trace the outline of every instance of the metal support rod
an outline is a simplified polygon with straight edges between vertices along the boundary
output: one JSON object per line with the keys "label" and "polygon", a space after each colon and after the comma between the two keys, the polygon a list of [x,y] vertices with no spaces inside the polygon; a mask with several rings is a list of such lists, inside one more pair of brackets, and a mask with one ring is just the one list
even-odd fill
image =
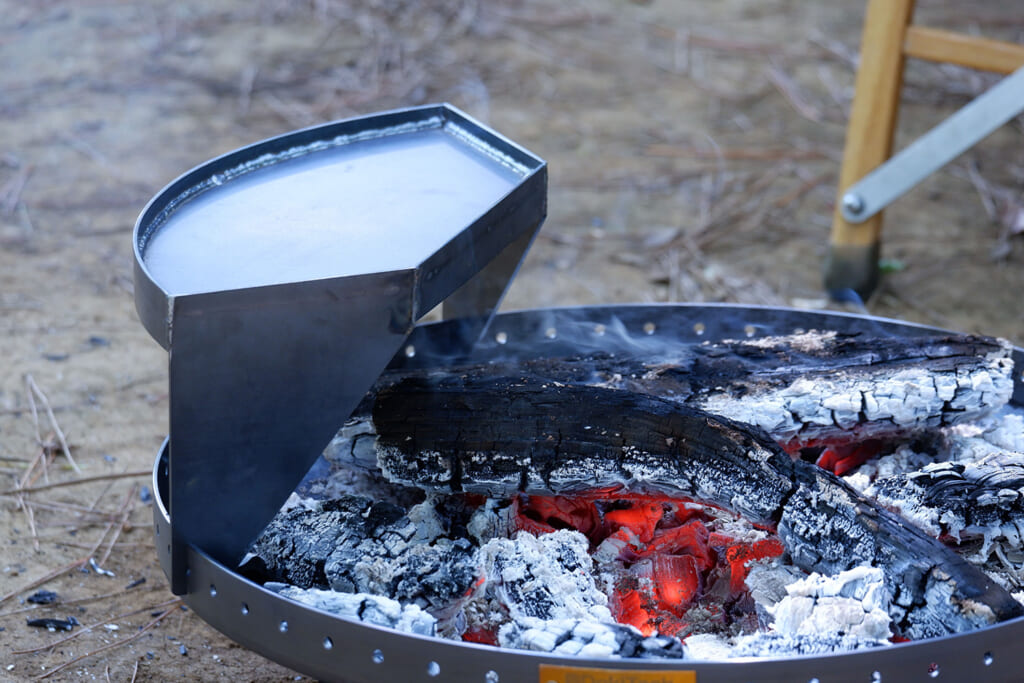
{"label": "metal support rod", "polygon": [[860,223],[872,217],[933,173],[1019,114],[1024,111],[1024,67],[1021,67],[905,148],[844,192],[841,203],[843,217],[850,222]]}

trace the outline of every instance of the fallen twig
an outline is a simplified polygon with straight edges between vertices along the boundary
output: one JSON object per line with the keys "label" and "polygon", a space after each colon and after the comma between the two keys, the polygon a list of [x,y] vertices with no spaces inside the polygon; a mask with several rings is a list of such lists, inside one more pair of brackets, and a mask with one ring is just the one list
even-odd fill
{"label": "fallen twig", "polygon": [[825,120],[822,112],[806,101],[792,77],[777,66],[771,66],[766,69],[767,77],[777,89],[789,102],[795,111],[804,118],[816,123],[821,123]]}
{"label": "fallen twig", "polygon": [[77,473],[81,471],[71,455],[71,451],[64,434],[59,425],[56,419],[50,404],[46,396],[39,387],[30,374],[26,376],[26,382],[31,390],[30,393],[35,393],[45,409],[49,420],[61,446],[62,451],[65,457]]}
{"label": "fallen twig", "polygon": [[0,212],[6,215],[11,215],[21,202],[21,195],[29,177],[33,169],[31,165],[26,165],[11,179],[0,188]]}
{"label": "fallen twig", "polygon": [[826,172],[806,180],[795,188],[775,199],[772,203],[775,208],[783,208],[800,198],[823,183],[828,182],[834,175],[830,172]]}
{"label": "fallen twig", "polygon": [[115,528],[103,554],[98,562],[99,565],[104,565],[109,557],[112,550],[116,542],[128,521],[130,515],[138,498],[138,485],[133,485],[126,496],[125,500],[120,509],[120,517],[119,522]]}
{"label": "fallen twig", "polygon": [[649,156],[679,158],[709,159],[735,161],[768,161],[791,160],[819,160],[828,158],[823,152],[811,149],[775,148],[729,148],[703,149],[695,147],[658,143],[648,145],[644,150],[644,154]]}
{"label": "fallen twig", "polygon": [[42,491],[56,488],[72,486],[100,481],[149,476],[152,474],[152,470],[140,470],[85,477],[67,481],[57,482],[36,486],[11,489],[0,491],[0,495],[8,496]]}

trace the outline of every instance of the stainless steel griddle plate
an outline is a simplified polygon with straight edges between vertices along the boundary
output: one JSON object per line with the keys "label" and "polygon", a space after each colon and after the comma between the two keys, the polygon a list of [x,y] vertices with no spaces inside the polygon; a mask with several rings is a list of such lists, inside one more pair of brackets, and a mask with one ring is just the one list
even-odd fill
{"label": "stainless steel griddle plate", "polygon": [[[966,634],[838,655],[720,662],[685,662],[633,660],[591,660],[515,651],[404,634],[336,617],[267,592],[190,544],[186,602],[204,619],[228,636],[274,660],[322,680],[367,683],[383,681],[450,681],[460,683],[547,683],[540,675],[544,665],[604,670],[561,679],[583,682],[659,681],[713,683],[855,683],[925,681],[1018,682],[1024,669],[1024,618]],[[498,315],[493,320],[485,339],[469,356],[452,353],[451,340],[459,338],[455,324],[447,322],[417,327],[408,340],[417,350],[412,359],[400,353],[395,365],[439,366],[458,357],[475,360],[565,355],[589,349],[656,351],[667,341],[695,342],[791,333],[797,330],[824,329],[910,337],[941,330],[873,317],[783,309],[717,305],[645,305],[523,311]],[[164,571],[170,573],[171,521],[167,513],[167,444],[157,458],[154,474],[156,541]],[[1014,405],[1024,405],[1024,351],[1016,347]],[[649,674],[644,678],[627,671]]]}
{"label": "stainless steel griddle plate", "polygon": [[134,232],[136,305],[144,326],[169,353],[170,398],[169,491],[165,501],[174,516],[172,590],[185,591],[186,543],[223,562],[234,563],[300,480],[344,419],[401,346],[418,318],[443,301],[444,317],[462,317],[458,343],[468,348],[489,319],[546,213],[546,165],[542,160],[445,104],[396,111],[314,127],[267,140],[219,157],[183,175],[158,194],[140,216]]}

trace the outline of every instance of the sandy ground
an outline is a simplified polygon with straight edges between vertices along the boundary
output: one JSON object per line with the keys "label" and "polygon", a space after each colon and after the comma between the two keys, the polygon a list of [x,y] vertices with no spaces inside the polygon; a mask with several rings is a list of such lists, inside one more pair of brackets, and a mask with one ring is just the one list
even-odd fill
{"label": "sandy ground", "polygon": [[[821,276],[860,30],[861,4],[786,0],[557,2],[553,0],[312,2],[199,0],[139,3],[0,0],[0,490],[14,488],[41,451],[51,464],[35,485],[147,470],[167,430],[166,355],[141,327],[133,306],[130,229],[145,202],[171,178],[217,154],[301,126],[399,106],[449,100],[550,161],[549,219],[506,301],[506,308],[629,301],[727,301],[825,307]],[[294,680],[296,675],[228,641],[184,609],[161,607],[172,598],[155,558],[142,476],[47,489],[0,501],[0,679],[27,680],[64,666],[48,680]],[[872,313],[1024,341],[1024,246],[1019,241],[1024,149],[1019,121],[1004,128],[892,207],[887,214],[884,255],[891,273],[866,307]],[[993,82],[994,78],[951,67],[910,65],[898,139],[904,144]],[[1005,2],[920,1],[919,18],[927,23],[1020,41],[1024,22]],[[75,639],[26,625],[27,617],[76,617]],[[24,601],[49,574],[58,604],[36,608]],[[114,576],[81,568],[90,556]],[[63,434],[79,472],[61,452]]]}

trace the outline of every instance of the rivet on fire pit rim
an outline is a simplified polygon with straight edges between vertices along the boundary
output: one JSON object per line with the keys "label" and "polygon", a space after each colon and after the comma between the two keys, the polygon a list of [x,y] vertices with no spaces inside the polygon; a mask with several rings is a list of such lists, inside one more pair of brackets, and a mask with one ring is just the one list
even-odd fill
{"label": "rivet on fire pit rim", "polygon": [[928,666],[928,675],[932,678],[937,678],[940,674],[940,667],[937,663],[933,662]]}
{"label": "rivet on fire pit rim", "polygon": [[383,652],[379,649],[375,649],[372,654],[372,661],[376,664],[381,664],[384,660],[384,656]]}
{"label": "rivet on fire pit rim", "polygon": [[405,347],[404,351],[404,355],[408,358],[412,358],[416,355],[416,351],[414,345],[410,344]]}
{"label": "rivet on fire pit rim", "polygon": [[696,335],[700,336],[704,335],[706,329],[706,325],[702,322],[698,322],[693,325],[693,330]]}
{"label": "rivet on fire pit rim", "polygon": [[546,329],[544,334],[546,338],[551,339],[555,339],[557,336],[557,331],[555,327],[550,327]]}
{"label": "rivet on fire pit rim", "polygon": [[503,345],[508,342],[508,337],[507,333],[502,331],[503,332],[498,332],[495,336],[495,340],[498,344]]}
{"label": "rivet on fire pit rim", "polygon": [[288,631],[289,626],[287,621],[281,621],[279,624],[279,631],[282,633],[287,633]]}
{"label": "rivet on fire pit rim", "polygon": [[323,648],[326,650],[331,650],[333,647],[333,641],[331,637],[325,637],[323,641]]}
{"label": "rivet on fire pit rim", "polygon": [[249,613],[249,608],[247,604],[243,602],[241,606],[241,610],[240,610],[242,615],[248,615]]}
{"label": "rivet on fire pit rim", "polygon": [[753,337],[758,329],[753,325],[749,324],[743,327],[743,331],[747,337]]}
{"label": "rivet on fire pit rim", "polygon": [[820,683],[820,678],[819,680],[816,676],[808,681],[808,683]]}
{"label": "rivet on fire pit rim", "polygon": [[216,597],[217,595],[217,590],[215,585],[211,584],[209,588],[209,593],[211,597]]}
{"label": "rivet on fire pit rim", "polygon": [[485,683],[499,683],[499,674],[493,670],[489,670],[485,675]]}
{"label": "rivet on fire pit rim", "polygon": [[441,670],[440,665],[435,661],[430,661],[427,666],[427,674],[431,677],[435,677],[439,675]]}
{"label": "rivet on fire pit rim", "polygon": [[882,674],[878,671],[873,671],[871,678],[871,683],[881,683],[882,679]]}
{"label": "rivet on fire pit rim", "polygon": [[607,328],[604,324],[597,324],[594,328],[594,334],[598,336],[604,336]]}
{"label": "rivet on fire pit rim", "polygon": [[986,652],[983,656],[983,662],[985,666],[991,666],[994,661],[994,655],[990,652]]}
{"label": "rivet on fire pit rim", "polygon": [[649,335],[653,335],[656,329],[656,324],[648,320],[643,326],[643,330],[645,334]]}

